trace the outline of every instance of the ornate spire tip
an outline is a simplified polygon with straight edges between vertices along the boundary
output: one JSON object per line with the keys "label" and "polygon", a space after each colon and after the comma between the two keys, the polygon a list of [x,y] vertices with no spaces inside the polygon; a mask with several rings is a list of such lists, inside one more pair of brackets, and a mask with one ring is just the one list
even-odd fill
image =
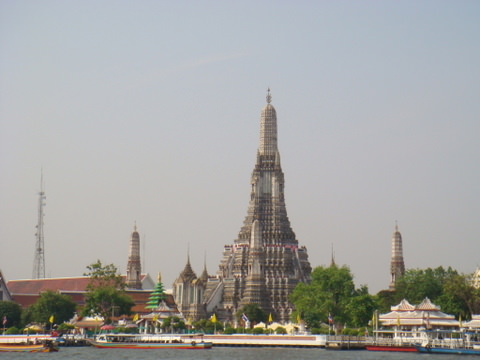
{"label": "ornate spire tip", "polygon": [[272,97],[270,93],[270,88],[267,89],[267,93],[266,100],[268,104],[270,104],[272,100]]}

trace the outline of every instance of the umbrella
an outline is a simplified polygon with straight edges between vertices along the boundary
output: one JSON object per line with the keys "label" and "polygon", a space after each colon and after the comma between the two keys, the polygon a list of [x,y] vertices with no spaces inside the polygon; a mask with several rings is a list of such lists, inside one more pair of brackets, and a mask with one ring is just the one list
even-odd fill
{"label": "umbrella", "polygon": [[104,325],[99,329],[104,330],[112,330],[116,328],[112,325]]}
{"label": "umbrella", "polygon": [[41,326],[37,325],[33,324],[35,325],[31,325],[25,328],[26,329],[39,332],[39,331],[43,331],[43,328]]}

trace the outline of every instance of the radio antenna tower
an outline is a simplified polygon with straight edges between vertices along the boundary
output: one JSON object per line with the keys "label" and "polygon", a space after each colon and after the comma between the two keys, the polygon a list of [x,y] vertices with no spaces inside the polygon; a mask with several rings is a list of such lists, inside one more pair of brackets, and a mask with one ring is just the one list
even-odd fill
{"label": "radio antenna tower", "polygon": [[43,210],[45,203],[46,198],[43,186],[43,170],[41,173],[41,185],[39,194],[38,207],[38,221],[36,227],[36,231],[35,238],[36,236],[35,254],[32,279],[38,279],[45,278],[45,269],[44,246],[44,224],[43,220],[44,214]]}

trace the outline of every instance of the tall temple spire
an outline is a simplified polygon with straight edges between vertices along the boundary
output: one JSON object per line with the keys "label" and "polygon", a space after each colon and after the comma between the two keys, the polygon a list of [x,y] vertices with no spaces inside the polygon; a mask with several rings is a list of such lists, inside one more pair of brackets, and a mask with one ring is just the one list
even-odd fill
{"label": "tall temple spire", "polygon": [[399,277],[403,276],[405,272],[405,268],[403,256],[403,249],[402,238],[401,234],[398,229],[398,225],[396,221],[395,227],[395,231],[392,236],[391,245],[391,254],[390,277],[390,281],[389,290],[395,290],[396,283]]}
{"label": "tall temple spire", "polygon": [[331,267],[335,267],[336,266],[335,259],[335,255],[333,246],[333,242],[331,246],[331,261],[330,265]]}
{"label": "tall temple spire", "polygon": [[268,313],[272,312],[279,321],[287,321],[293,308],[288,298],[298,282],[309,281],[311,269],[305,247],[299,247],[297,238],[291,227],[286,208],[284,193],[284,176],[281,166],[277,140],[277,113],[271,102],[272,97],[268,88],[266,99],[267,103],[260,113],[260,138],[256,161],[251,177],[251,189],[249,206],[242,226],[233,246],[226,245],[218,273],[224,285],[222,304],[225,314],[220,316],[224,320],[232,320],[234,312],[247,303],[255,303]]}
{"label": "tall temple spire", "polygon": [[260,155],[274,156],[277,152],[277,118],[275,109],[271,103],[272,97],[270,94],[270,89],[268,89],[267,98],[267,105],[263,108],[261,112],[260,127],[260,138],[259,151]]}
{"label": "tall temple spire", "polygon": [[137,226],[135,221],[134,227],[134,231],[132,233],[129,245],[129,254],[127,266],[126,283],[127,287],[133,289],[142,289],[141,276],[141,271],[140,248],[140,239],[139,234],[137,231]]}

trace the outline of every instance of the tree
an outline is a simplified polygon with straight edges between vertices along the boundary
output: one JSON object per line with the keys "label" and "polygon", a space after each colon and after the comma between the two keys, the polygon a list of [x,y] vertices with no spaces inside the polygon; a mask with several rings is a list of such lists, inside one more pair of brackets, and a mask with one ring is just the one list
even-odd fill
{"label": "tree", "polygon": [[480,289],[475,288],[472,283],[472,275],[456,274],[446,279],[443,285],[443,294],[436,300],[438,305],[440,305],[445,312],[458,315],[465,319],[471,315],[480,313]]}
{"label": "tree", "polygon": [[395,286],[395,299],[396,303],[400,302],[402,299],[406,299],[413,304],[419,304],[427,297],[434,302],[443,294],[443,287],[446,281],[454,276],[458,275],[457,271],[450,267],[446,270],[441,266],[434,269],[430,268],[424,269],[408,269],[403,276],[399,278]]}
{"label": "tree", "polygon": [[[202,332],[208,334],[214,334],[215,331],[222,331],[223,329],[223,324],[220,322],[213,322],[210,318],[209,320],[205,319],[201,319],[192,323],[192,325],[195,330],[195,331]],[[230,333],[234,333],[236,331],[232,328],[228,328]]]}
{"label": "tree", "polygon": [[30,307],[31,313],[31,320],[38,323],[45,324],[54,322],[58,324],[68,321],[73,317],[76,309],[76,304],[69,296],[48,290],[42,293],[37,301]]}
{"label": "tree", "polygon": [[353,327],[359,327],[366,326],[372,317],[373,312],[377,309],[378,305],[376,298],[368,293],[368,289],[366,286],[362,286],[359,290],[356,290],[356,294],[346,303],[345,308],[346,313],[348,314],[349,320],[348,324]]}
{"label": "tree", "polygon": [[120,315],[131,315],[131,309],[134,305],[133,300],[125,292],[125,284],[121,275],[117,274],[117,268],[112,264],[103,266],[100,260],[86,267],[90,272],[83,274],[90,277],[90,281],[86,288],[87,292],[85,296],[85,305],[82,312],[85,315],[98,314],[103,317],[106,323],[111,323],[111,316]]}
{"label": "tree", "polygon": [[371,317],[372,312],[376,307],[376,301],[374,297],[368,294],[368,288],[364,286],[357,290],[355,288],[352,275],[349,268],[346,266],[339,267],[335,265],[327,267],[320,266],[314,269],[311,276],[312,280],[309,284],[299,283],[291,294],[290,299],[295,306],[296,310],[296,314],[301,314],[301,317],[310,328],[319,328],[321,324],[328,321],[330,314],[336,323],[347,323],[359,326],[366,324]]}
{"label": "tree", "polygon": [[[0,321],[2,321],[2,327],[10,327],[14,326],[18,327],[20,323],[21,319],[22,310],[20,306],[16,303],[11,301],[0,301]],[[3,319],[7,322],[3,325]]]}
{"label": "tree", "polygon": [[164,331],[168,331],[169,332],[174,333],[182,331],[186,329],[186,325],[183,320],[176,316],[171,316],[164,319],[161,326]]}
{"label": "tree", "polygon": [[246,305],[241,308],[241,309],[237,311],[236,316],[236,317],[239,322],[242,318],[242,316],[244,313],[247,317],[251,325],[252,326],[257,323],[266,321],[267,317],[267,314],[256,304],[246,304]]}

